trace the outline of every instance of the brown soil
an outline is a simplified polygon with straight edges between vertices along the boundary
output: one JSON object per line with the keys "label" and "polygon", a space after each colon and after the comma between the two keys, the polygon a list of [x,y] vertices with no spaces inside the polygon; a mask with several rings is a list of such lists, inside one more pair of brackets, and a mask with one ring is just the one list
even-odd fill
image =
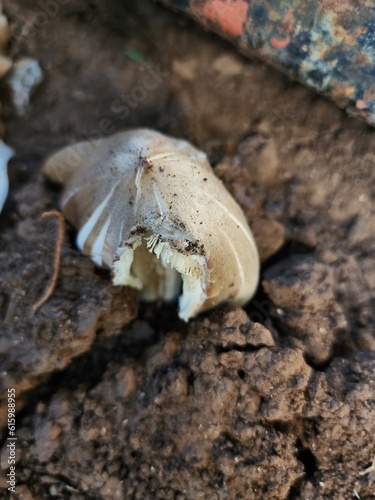
{"label": "brown soil", "polygon": [[[24,116],[17,116],[4,84],[2,94],[8,142],[17,152],[10,166],[11,191],[0,220],[0,247],[1,395],[11,386],[17,389],[17,492],[14,498],[190,499],[375,499],[375,470],[370,467],[375,455],[375,303],[374,130],[347,116],[333,105],[257,61],[240,57],[229,44],[195,26],[192,22],[150,2],[53,2],[59,10],[26,39],[21,33],[21,25],[43,10],[24,0],[4,0],[12,31],[11,56],[35,56],[44,70],[44,78]],[[99,270],[74,248],[74,230],[69,226],[63,249],[63,264],[55,293],[33,318],[29,312],[44,290],[51,275],[57,230],[56,219],[41,219],[41,212],[58,207],[59,189],[45,181],[39,169],[44,158],[57,148],[95,134],[105,117],[112,121],[111,131],[143,125],[188,139],[208,153],[216,171],[242,207],[255,234],[263,262],[262,283],[254,300],[244,308],[220,308],[185,325],[176,318],[176,305],[138,304],[135,292],[111,286],[109,273]],[[145,72],[157,72],[155,89],[145,92],[140,89]],[[121,93],[132,93],[139,99],[131,109],[118,104]],[[6,398],[2,399],[2,426],[6,423]],[[8,450],[3,440],[2,465]],[[7,487],[4,473],[0,486]]]}

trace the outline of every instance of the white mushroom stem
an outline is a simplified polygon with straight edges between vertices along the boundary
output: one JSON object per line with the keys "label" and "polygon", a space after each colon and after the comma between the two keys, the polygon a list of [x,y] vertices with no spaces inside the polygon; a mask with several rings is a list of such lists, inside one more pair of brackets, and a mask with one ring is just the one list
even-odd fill
{"label": "white mushroom stem", "polygon": [[7,197],[9,187],[9,183],[7,169],[8,162],[10,158],[14,155],[14,150],[7,145],[0,139],[0,214],[4,204]]}

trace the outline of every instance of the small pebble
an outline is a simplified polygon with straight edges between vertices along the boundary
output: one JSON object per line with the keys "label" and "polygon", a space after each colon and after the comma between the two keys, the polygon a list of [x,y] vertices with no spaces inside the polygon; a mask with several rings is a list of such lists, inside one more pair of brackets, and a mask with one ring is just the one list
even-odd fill
{"label": "small pebble", "polygon": [[43,79],[43,74],[40,66],[37,60],[30,58],[24,58],[14,63],[13,68],[8,81],[8,84],[11,90],[14,107],[19,115],[23,115],[26,111],[29,105],[31,95],[42,81]]}

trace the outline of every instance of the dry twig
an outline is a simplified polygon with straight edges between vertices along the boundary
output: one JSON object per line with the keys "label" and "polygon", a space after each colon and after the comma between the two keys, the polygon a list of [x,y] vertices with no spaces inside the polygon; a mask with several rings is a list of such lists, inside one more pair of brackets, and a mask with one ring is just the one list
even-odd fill
{"label": "dry twig", "polygon": [[32,307],[31,314],[34,315],[45,302],[50,298],[53,293],[55,289],[58,277],[60,267],[62,250],[64,240],[65,236],[65,223],[63,215],[57,211],[51,211],[42,213],[42,217],[57,217],[59,224],[58,236],[56,244],[55,254],[53,268],[53,274],[49,285],[43,295]]}

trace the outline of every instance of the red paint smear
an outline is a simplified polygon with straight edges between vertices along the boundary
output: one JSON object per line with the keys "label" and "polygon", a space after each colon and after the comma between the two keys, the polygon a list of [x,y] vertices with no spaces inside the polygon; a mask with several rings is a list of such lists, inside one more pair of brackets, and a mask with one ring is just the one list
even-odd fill
{"label": "red paint smear", "polygon": [[243,32],[243,27],[247,17],[248,3],[243,0],[234,0],[230,1],[226,0],[212,0],[204,5],[202,11],[203,14],[206,19],[219,25],[223,32],[231,36],[240,36]]}
{"label": "red paint smear", "polygon": [[293,12],[293,10],[291,6],[287,11],[284,17],[284,21],[286,22],[290,20],[291,20],[291,16]]}
{"label": "red paint smear", "polygon": [[275,37],[272,37],[270,40],[271,45],[275,48],[280,49],[287,47],[291,40],[291,37],[289,36],[286,37],[282,39],[279,39]]}

